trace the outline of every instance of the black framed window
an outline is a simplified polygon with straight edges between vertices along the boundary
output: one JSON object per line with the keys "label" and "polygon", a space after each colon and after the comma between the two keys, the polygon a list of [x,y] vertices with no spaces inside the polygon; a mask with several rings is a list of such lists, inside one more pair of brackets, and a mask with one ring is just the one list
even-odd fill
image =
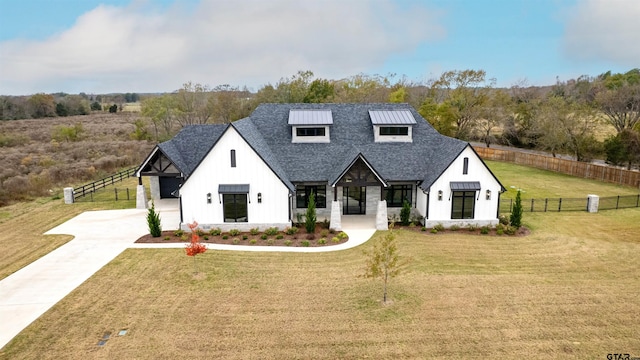
{"label": "black framed window", "polygon": [[306,208],[308,205],[308,201],[309,195],[312,191],[315,194],[316,208],[326,208],[326,185],[296,185],[296,208]]}
{"label": "black framed window", "polygon": [[408,127],[380,127],[380,135],[391,135],[389,136],[398,135],[408,135]]}
{"label": "black framed window", "polygon": [[232,149],[230,152],[231,162],[231,167],[236,167],[236,151]]}
{"label": "black framed window", "polygon": [[474,219],[474,211],[475,207],[476,191],[453,191],[452,198],[452,208],[451,219]]}
{"label": "black framed window", "polygon": [[324,127],[310,128],[302,128],[298,127],[297,129],[296,127],[296,132],[297,136],[302,136],[300,137],[307,136],[325,136],[325,131],[326,131]]}
{"label": "black framed window", "polygon": [[248,222],[247,198],[247,194],[223,194],[224,222]]}
{"label": "black framed window", "polygon": [[464,175],[468,174],[468,167],[469,161],[468,157],[465,157],[463,160],[463,173]]}
{"label": "black framed window", "polygon": [[383,188],[383,197],[387,202],[387,207],[402,207],[405,200],[412,204],[412,185],[392,185],[387,188]]}

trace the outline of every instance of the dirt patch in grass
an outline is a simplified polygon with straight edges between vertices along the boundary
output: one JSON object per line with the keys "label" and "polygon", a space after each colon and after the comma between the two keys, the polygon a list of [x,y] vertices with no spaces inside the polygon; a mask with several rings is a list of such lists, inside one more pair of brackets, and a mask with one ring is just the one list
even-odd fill
{"label": "dirt patch in grass", "polygon": [[[309,234],[301,229],[294,233],[289,234],[285,231],[280,231],[270,234],[263,232],[241,232],[232,235],[228,232],[217,234],[209,232],[201,232],[199,242],[213,244],[241,245],[258,246],[277,246],[300,247],[313,247],[337,245],[348,241],[348,237],[346,233],[329,231],[318,226],[314,234]],[[189,243],[191,239],[191,234],[187,232],[163,231],[161,237],[153,237],[149,234],[142,236],[135,243]]]}

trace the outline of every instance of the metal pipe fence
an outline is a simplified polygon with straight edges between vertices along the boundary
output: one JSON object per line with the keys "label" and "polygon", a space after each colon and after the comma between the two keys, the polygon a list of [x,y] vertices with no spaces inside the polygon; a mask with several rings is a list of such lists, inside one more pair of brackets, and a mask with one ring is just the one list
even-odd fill
{"label": "metal pipe fence", "polygon": [[[533,199],[522,199],[521,201],[523,212],[549,212],[572,211],[587,211],[588,203],[588,198],[555,198]],[[606,210],[627,208],[640,207],[640,194],[636,195],[619,196],[607,197],[599,197],[599,203],[598,210]],[[499,206],[500,213],[511,213],[515,202],[515,199],[505,199],[501,198]]]}

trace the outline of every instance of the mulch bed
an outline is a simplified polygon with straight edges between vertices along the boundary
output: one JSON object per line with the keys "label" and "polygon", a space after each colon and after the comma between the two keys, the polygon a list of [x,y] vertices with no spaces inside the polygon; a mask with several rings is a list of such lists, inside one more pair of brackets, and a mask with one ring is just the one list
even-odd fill
{"label": "mulch bed", "polygon": [[[281,231],[276,235],[262,239],[263,232],[256,235],[252,235],[248,232],[242,232],[235,236],[231,236],[228,232],[220,235],[212,235],[206,234],[200,237],[200,242],[204,243],[217,244],[258,246],[318,247],[329,246],[340,244],[346,242],[348,238],[341,239],[337,242],[333,242],[333,237],[337,237],[338,233],[328,233],[324,244],[318,242],[323,238],[321,233],[323,229],[319,225],[314,234],[309,234],[302,228],[295,234],[289,235]],[[395,224],[393,228],[397,230],[401,229],[415,232],[425,235],[436,236],[442,234],[455,233],[462,234],[492,236],[503,236],[508,237],[513,236],[520,237],[530,235],[530,231],[527,227],[522,227],[517,231],[515,235],[497,235],[495,228],[490,229],[489,234],[481,234],[481,229],[478,228],[471,231],[467,228],[461,228],[457,230],[446,229],[435,234],[431,233],[429,228],[424,232],[420,226],[403,226]],[[136,241],[136,243],[182,243],[187,244],[191,241],[190,233],[186,232],[181,236],[177,236],[175,231],[163,231],[161,237],[153,237],[149,234],[143,236]],[[305,241],[309,241],[307,246]]]}
{"label": "mulch bed", "polygon": [[486,235],[481,233],[481,228],[477,228],[470,230],[465,227],[461,227],[457,230],[447,229],[439,231],[434,234],[430,232],[432,228],[427,228],[424,232],[421,226],[404,226],[395,224],[393,229],[401,229],[415,232],[420,233],[426,235],[436,236],[442,234],[448,234],[453,233],[474,235],[493,236],[516,237],[520,237],[529,235],[531,233],[530,229],[523,226],[518,229],[514,235],[509,235],[505,233],[498,235],[495,227],[489,229],[489,231]]}
{"label": "mulch bed", "polygon": [[[317,247],[338,245],[347,241],[348,237],[334,241],[333,238],[337,236],[339,232],[329,233],[324,237],[325,243],[321,243],[323,228],[322,230],[319,226],[314,234],[309,234],[301,227],[296,234],[290,235],[280,230],[277,235],[268,236],[264,239],[262,239],[264,232],[254,235],[248,232],[240,232],[238,235],[232,236],[226,231],[220,235],[211,235],[206,232],[200,238],[200,242],[207,244],[220,244],[237,245],[260,246],[276,246],[299,247]],[[149,234],[143,236],[136,241],[136,243],[181,243],[188,244],[191,239],[190,232],[184,232],[181,236],[177,236],[175,231],[163,231],[161,237],[153,237]]]}

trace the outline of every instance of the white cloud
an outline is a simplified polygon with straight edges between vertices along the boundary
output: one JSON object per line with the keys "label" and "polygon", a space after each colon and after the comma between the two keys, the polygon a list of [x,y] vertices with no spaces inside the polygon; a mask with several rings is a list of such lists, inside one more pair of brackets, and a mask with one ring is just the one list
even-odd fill
{"label": "white cloud", "polygon": [[177,89],[188,80],[213,86],[226,83],[241,86],[246,85],[256,87],[294,74],[299,70],[311,70],[319,77],[340,78],[380,67],[390,55],[409,53],[424,42],[442,37],[444,31],[434,19],[433,12],[421,7],[402,8],[390,0],[362,1],[298,1],[294,0],[252,1],[203,0],[191,11],[176,6],[160,11],[143,2],[124,7],[100,6],[78,18],[72,27],[43,41],[14,40],[0,43],[0,94],[27,94],[37,92],[87,92],[168,91]]}
{"label": "white cloud", "polygon": [[640,13],[640,1],[634,0],[578,0],[576,6],[566,13],[567,19],[564,41],[564,50],[567,57],[577,60],[598,61],[609,61],[623,66],[636,67],[640,64]]}

